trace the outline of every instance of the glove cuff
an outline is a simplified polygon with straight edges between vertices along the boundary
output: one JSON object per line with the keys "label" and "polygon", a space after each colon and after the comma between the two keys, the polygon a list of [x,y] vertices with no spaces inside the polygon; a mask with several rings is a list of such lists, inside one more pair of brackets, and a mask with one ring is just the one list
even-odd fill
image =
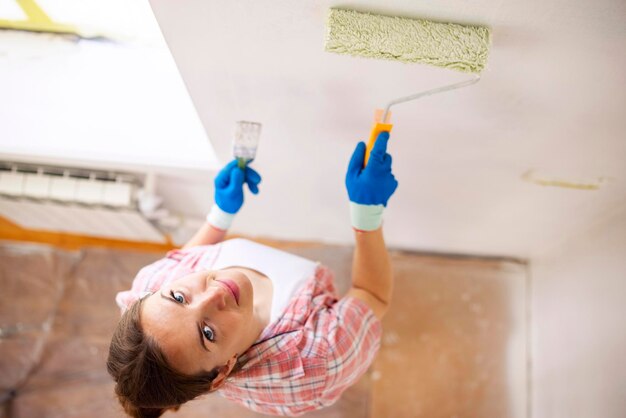
{"label": "glove cuff", "polygon": [[355,229],[363,231],[373,231],[377,229],[381,226],[382,222],[384,208],[384,204],[372,205],[367,205],[350,202],[350,209],[352,225]]}
{"label": "glove cuff", "polygon": [[219,208],[218,204],[214,204],[209,212],[206,217],[207,222],[208,222],[214,227],[218,229],[225,230],[229,229],[234,219],[235,214],[228,213]]}

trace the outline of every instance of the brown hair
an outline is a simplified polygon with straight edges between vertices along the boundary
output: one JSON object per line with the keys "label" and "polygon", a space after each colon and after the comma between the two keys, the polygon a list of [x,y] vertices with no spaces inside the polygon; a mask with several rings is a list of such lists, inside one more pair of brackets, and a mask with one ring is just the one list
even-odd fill
{"label": "brown hair", "polygon": [[172,368],[154,339],[143,332],[140,321],[143,298],[132,305],[122,316],[114,332],[110,346],[107,362],[107,369],[116,382],[115,392],[126,413],[135,418],[148,418],[159,417],[168,409],[176,410],[184,403],[208,392],[212,382],[217,377],[219,368],[215,366],[213,370],[195,375],[185,375]]}

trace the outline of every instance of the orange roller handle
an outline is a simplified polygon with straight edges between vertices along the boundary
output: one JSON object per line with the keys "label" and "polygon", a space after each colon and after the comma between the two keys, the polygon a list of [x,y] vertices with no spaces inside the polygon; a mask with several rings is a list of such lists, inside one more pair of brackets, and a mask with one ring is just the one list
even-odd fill
{"label": "orange roller handle", "polygon": [[371,151],[373,148],[379,133],[384,132],[391,132],[393,125],[389,121],[391,116],[391,112],[388,112],[384,122],[381,120],[384,113],[383,109],[376,109],[374,118],[374,122],[371,130],[369,140],[366,146],[365,156],[364,163],[364,168],[367,164],[370,156]]}

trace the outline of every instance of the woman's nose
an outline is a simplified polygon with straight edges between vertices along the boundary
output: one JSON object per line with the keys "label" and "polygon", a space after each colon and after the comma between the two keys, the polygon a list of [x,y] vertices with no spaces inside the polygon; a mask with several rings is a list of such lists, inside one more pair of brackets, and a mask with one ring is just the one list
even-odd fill
{"label": "woman's nose", "polygon": [[226,297],[225,292],[223,289],[215,287],[216,288],[210,288],[203,292],[197,300],[202,309],[214,309],[221,310],[226,307]]}

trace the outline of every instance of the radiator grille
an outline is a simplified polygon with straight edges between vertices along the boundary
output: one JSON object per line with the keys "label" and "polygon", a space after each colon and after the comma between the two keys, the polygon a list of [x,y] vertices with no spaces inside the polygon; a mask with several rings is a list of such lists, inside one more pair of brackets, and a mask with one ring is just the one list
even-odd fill
{"label": "radiator grille", "polygon": [[44,230],[106,238],[163,243],[167,242],[164,235],[150,222],[146,219],[138,209],[136,193],[142,187],[142,178],[141,174],[108,172],[77,168],[39,166],[22,163],[3,162],[0,166],[0,215],[24,228],[38,230]]}

